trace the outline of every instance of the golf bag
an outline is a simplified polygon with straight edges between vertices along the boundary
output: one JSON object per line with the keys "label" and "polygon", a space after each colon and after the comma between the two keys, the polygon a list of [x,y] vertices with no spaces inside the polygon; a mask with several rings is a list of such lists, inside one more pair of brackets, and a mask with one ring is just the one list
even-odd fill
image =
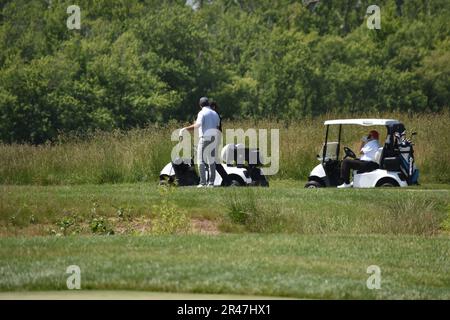
{"label": "golf bag", "polygon": [[260,168],[263,164],[262,157],[259,149],[255,148],[247,148],[240,144],[235,145],[233,144],[228,144],[223,148],[222,153],[222,158],[225,162],[227,166],[235,166],[239,168],[245,168],[248,176],[252,179],[251,185],[267,187],[269,186],[269,183],[266,176],[265,176]]}
{"label": "golf bag", "polygon": [[197,185],[200,180],[195,170],[193,159],[185,159],[177,158],[172,162],[172,166],[174,170],[177,183],[180,186],[188,186]]}
{"label": "golf bag", "polygon": [[418,184],[419,171],[416,167],[414,161],[414,152],[412,143],[408,139],[403,139],[399,144],[399,148],[400,157],[399,155],[400,163],[400,169],[405,176],[407,177],[407,181],[409,185]]}
{"label": "golf bag", "polygon": [[418,184],[419,172],[414,163],[414,155],[413,144],[410,139],[406,139],[406,130],[404,124],[395,124],[395,125],[388,127],[388,136],[385,145],[383,158],[381,167],[389,171],[401,171],[408,184],[409,185]]}

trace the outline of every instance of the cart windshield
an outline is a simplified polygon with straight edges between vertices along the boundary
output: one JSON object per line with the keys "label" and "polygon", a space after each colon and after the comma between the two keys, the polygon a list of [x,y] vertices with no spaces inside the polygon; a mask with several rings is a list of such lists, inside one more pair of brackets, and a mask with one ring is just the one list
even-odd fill
{"label": "cart windshield", "polygon": [[326,160],[324,161],[333,160],[341,160],[344,156],[343,147],[348,147],[355,152],[356,156],[360,154],[361,140],[367,135],[370,130],[377,130],[380,135],[379,141],[382,146],[386,137],[386,128],[383,126],[372,126],[374,127],[355,125],[343,125],[340,124],[336,125],[325,125],[325,141],[320,152],[319,157],[319,161]]}

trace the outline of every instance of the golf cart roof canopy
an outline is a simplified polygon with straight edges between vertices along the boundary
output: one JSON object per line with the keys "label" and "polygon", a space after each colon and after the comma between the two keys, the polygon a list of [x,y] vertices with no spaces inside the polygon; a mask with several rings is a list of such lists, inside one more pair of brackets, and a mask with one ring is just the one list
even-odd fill
{"label": "golf cart roof canopy", "polygon": [[397,124],[401,123],[397,120],[391,119],[339,119],[335,120],[328,120],[324,122],[324,125],[339,125],[337,124],[346,125],[353,125],[372,126],[383,125],[385,126]]}

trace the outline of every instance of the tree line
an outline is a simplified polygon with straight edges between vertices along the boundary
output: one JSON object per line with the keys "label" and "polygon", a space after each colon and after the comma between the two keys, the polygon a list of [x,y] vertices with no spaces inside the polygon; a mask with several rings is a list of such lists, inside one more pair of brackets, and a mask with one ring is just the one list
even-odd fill
{"label": "tree line", "polygon": [[[365,0],[302,1],[284,0],[225,0],[191,1],[188,6],[184,0],[12,0],[0,2],[0,139],[6,143],[17,142],[42,143],[55,140],[60,132],[86,132],[92,130],[126,129],[177,120],[191,120],[197,109],[198,98],[205,95],[218,101],[223,118],[273,118],[292,121],[333,111],[348,113],[389,111],[432,112],[447,108],[450,97],[450,3],[446,0],[378,0],[377,4],[381,10],[381,30],[370,30],[366,24],[366,8],[373,3]],[[69,30],[66,24],[68,18],[67,7],[74,4],[80,7],[80,30]]]}

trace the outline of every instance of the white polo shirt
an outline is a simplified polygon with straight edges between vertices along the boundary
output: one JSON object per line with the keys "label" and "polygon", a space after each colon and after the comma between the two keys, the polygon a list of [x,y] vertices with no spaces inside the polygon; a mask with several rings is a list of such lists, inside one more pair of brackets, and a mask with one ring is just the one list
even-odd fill
{"label": "white polo shirt", "polygon": [[[202,138],[214,136],[216,132],[220,122],[220,119],[217,113],[208,106],[204,106],[198,114],[196,122],[199,126],[199,137]],[[211,129],[215,129],[216,130],[211,130]]]}
{"label": "white polo shirt", "polygon": [[363,154],[360,158],[360,160],[367,161],[371,161],[375,162],[375,155],[378,150],[380,147],[378,140],[372,140],[368,142],[367,142],[361,150],[363,153]]}

